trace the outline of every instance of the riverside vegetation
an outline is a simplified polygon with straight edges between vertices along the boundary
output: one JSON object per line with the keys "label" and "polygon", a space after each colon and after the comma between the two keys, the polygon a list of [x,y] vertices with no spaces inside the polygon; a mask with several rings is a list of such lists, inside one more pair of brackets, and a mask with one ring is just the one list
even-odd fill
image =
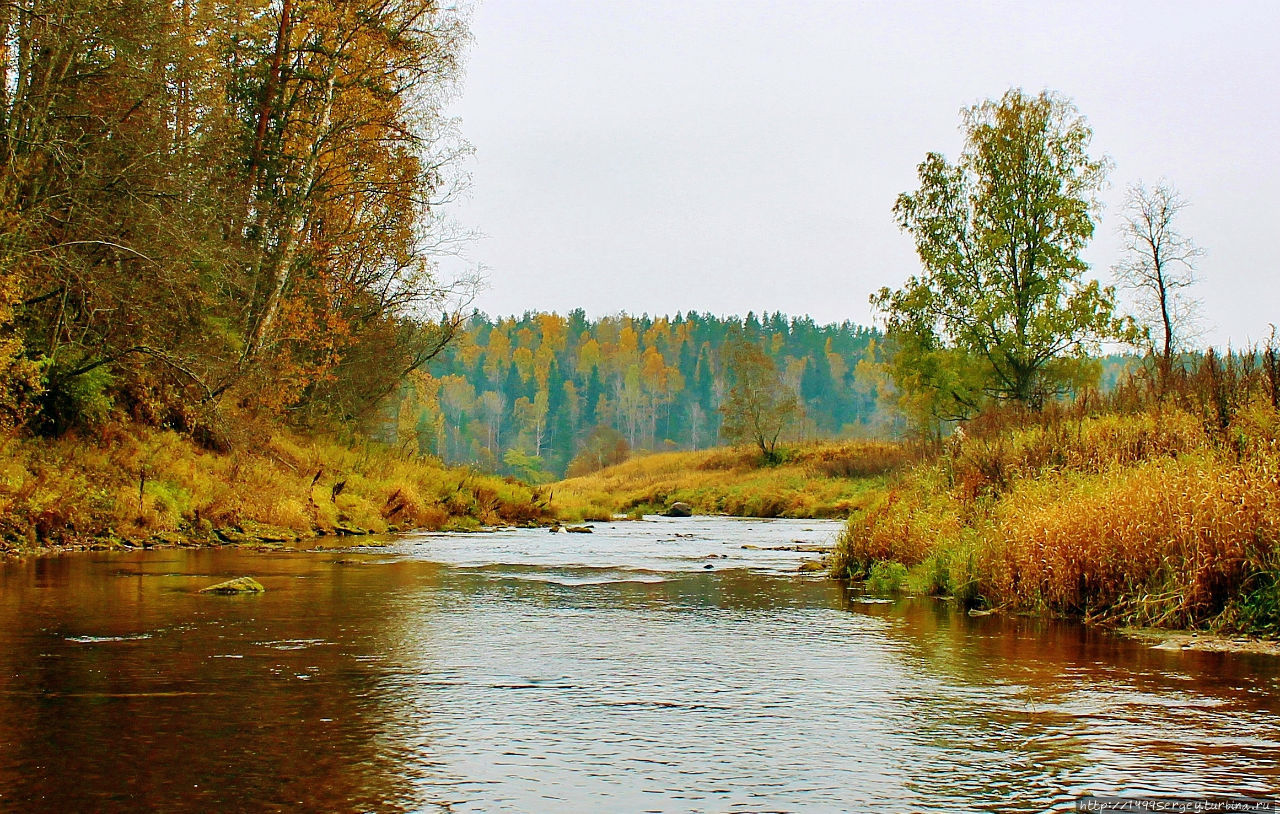
{"label": "riverside vegetation", "polygon": [[[1177,215],[1186,204],[1168,184],[1131,186],[1121,220],[1126,253],[1115,266],[1117,279],[1137,300],[1134,317],[1121,313],[1116,289],[1086,278],[1080,253],[1093,233],[1097,194],[1110,163],[1087,154],[1093,131],[1068,100],[1047,91],[1032,97],[1016,89],[963,112],[964,148],[955,162],[933,152],[919,165],[919,189],[899,196],[893,212],[915,241],[922,272],[897,291],[884,289],[872,298],[885,316],[889,376],[921,436],[934,439],[937,454],[904,474],[870,508],[851,519],[833,560],[836,573],[867,577],[875,586],[947,594],[971,606],[1074,615],[1096,622],[1280,633],[1280,452],[1277,448],[1280,367],[1274,337],[1260,353],[1190,353],[1195,301],[1186,297],[1201,250],[1178,230]],[[1092,392],[1093,355],[1104,341],[1125,341],[1145,349],[1149,363],[1144,374],[1100,398]]]}
{"label": "riverside vegetation", "polygon": [[837,575],[868,579],[875,588],[951,596],[970,607],[1069,615],[1107,624],[1218,630],[1273,635],[1280,633],[1280,369],[1274,347],[1262,353],[1220,359],[1210,352],[1193,372],[1176,375],[1157,392],[1149,380],[1136,380],[1109,395],[1035,413],[1014,409],[989,412],[937,447],[936,454],[906,471],[850,521],[837,546],[832,569]]}
{"label": "riverside vegetation", "polygon": [[10,439],[0,442],[0,553],[60,547],[242,543],[269,544],[321,535],[374,533],[414,528],[469,530],[484,525],[542,523],[552,518],[544,496],[538,490],[507,479],[404,456],[370,441],[346,443],[316,435],[304,436],[273,424],[240,426],[245,442],[223,452],[206,450],[183,434],[113,421],[90,433],[71,433],[56,439]]}
{"label": "riverside vegetation", "polygon": [[552,485],[556,509],[577,519],[605,519],[619,512],[635,516],[659,513],[676,501],[687,503],[697,512],[762,517],[819,518],[843,518],[872,501],[877,489],[886,483],[887,475],[907,462],[908,454],[903,446],[887,442],[855,441],[802,443],[786,449],[777,461],[766,461],[756,449],[749,447],[661,453],[642,456]]}
{"label": "riverside vegetation", "polygon": [[392,394],[446,346],[460,328],[473,282],[441,278],[433,260],[460,237],[440,216],[465,176],[456,168],[469,149],[444,111],[459,76],[468,36],[465,12],[426,0],[187,3],[34,0],[0,5],[0,535],[4,549],[162,540],[279,539],[299,535],[536,520],[549,516],[532,489],[387,450],[365,440]]}

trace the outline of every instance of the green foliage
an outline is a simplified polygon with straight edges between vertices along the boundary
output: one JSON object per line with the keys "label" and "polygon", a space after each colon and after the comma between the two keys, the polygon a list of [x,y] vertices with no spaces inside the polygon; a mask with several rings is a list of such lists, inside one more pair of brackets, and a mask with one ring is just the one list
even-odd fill
{"label": "green foliage", "polygon": [[158,521],[168,525],[180,525],[184,519],[193,517],[193,497],[189,491],[178,484],[166,481],[149,480],[145,482],[140,502],[145,502],[149,497],[152,510],[156,513]]}
{"label": "green foliage", "polygon": [[933,152],[918,166],[920,189],[900,195],[893,209],[901,228],[913,235],[923,271],[899,290],[882,289],[871,300],[884,315],[894,355],[891,371],[910,413],[944,420],[975,415],[989,399],[1010,400],[1035,406],[1078,385],[1087,369],[1079,364],[1101,339],[1126,334],[1126,326],[1113,316],[1114,291],[1082,277],[1087,267],[1080,255],[1095,228],[1090,215],[1108,163],[1088,156],[1092,130],[1067,100],[1046,91],[1034,97],[1012,89],[999,100],[976,105],[964,113],[965,148],[956,164]]}
{"label": "green foliage", "polygon": [[912,593],[953,597],[966,607],[980,605],[978,563],[978,544],[974,530],[967,530],[956,537],[952,545],[932,549],[919,564],[911,568],[907,582]]}
{"label": "green foliage", "polygon": [[896,593],[901,591],[907,582],[908,570],[906,566],[898,562],[883,561],[875,563],[869,572],[866,582],[867,589],[874,593]]}
{"label": "green foliage", "polygon": [[42,413],[48,430],[60,432],[71,426],[95,427],[107,419],[115,402],[112,393],[116,380],[109,367],[104,365],[78,375],[64,377],[55,373],[49,376],[41,397],[43,405]]}
{"label": "green foliage", "polygon": [[780,462],[777,446],[780,435],[797,416],[799,408],[796,396],[782,381],[773,362],[757,344],[740,339],[729,342],[723,352],[728,373],[732,384],[721,410],[724,418],[720,433],[731,442],[754,444],[768,464]]}
{"label": "green foliage", "polygon": [[525,483],[538,484],[549,482],[555,478],[543,468],[543,462],[541,458],[527,454],[516,448],[511,448],[504,456],[503,460],[506,467]]}
{"label": "green foliage", "polygon": [[1228,604],[1221,617],[1219,627],[1229,632],[1242,632],[1272,636],[1280,635],[1280,572],[1259,572],[1256,585]]}

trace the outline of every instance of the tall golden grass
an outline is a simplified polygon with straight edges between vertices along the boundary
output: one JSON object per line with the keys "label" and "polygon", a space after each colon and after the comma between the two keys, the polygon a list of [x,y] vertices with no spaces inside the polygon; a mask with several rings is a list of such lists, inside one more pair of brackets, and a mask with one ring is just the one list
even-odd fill
{"label": "tall golden grass", "polygon": [[907,471],[850,522],[837,547],[834,568],[839,575],[866,576],[880,563],[897,562],[909,567],[908,585],[919,591],[953,595],[970,605],[1074,615],[1098,622],[1280,633],[1280,430],[1276,374],[1255,356],[1225,361],[1210,354],[1191,372],[1169,377],[1160,389],[1138,383],[1106,400],[1097,398],[1037,415],[1009,411],[993,412],[938,447],[933,456]]}
{"label": "tall golden grass", "polygon": [[899,444],[867,441],[809,443],[784,451],[780,464],[765,464],[757,450],[744,448],[719,448],[710,450],[660,453],[637,457],[623,463],[553,485],[553,507],[563,516],[584,519],[605,519],[617,513],[657,513],[676,501],[688,503],[698,512],[763,517],[846,517],[866,500],[875,487],[883,485],[885,476],[907,462],[910,452]]}
{"label": "tall golden grass", "polygon": [[520,524],[553,519],[542,492],[515,482],[462,469],[450,469],[431,459],[409,459],[370,442],[352,446],[332,439],[304,437],[268,426],[224,453],[205,450],[185,436],[132,424],[110,423],[91,434],[51,439],[0,439],[0,548],[12,551],[51,545],[78,545],[108,541],[143,541],[169,535],[174,539],[211,540],[215,529],[266,527],[298,536],[359,531],[380,532],[410,528],[471,528],[489,524]]}

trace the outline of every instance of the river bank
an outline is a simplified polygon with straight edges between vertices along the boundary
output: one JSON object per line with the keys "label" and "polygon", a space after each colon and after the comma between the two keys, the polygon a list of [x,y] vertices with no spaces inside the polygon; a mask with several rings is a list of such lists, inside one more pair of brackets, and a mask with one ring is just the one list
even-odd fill
{"label": "river bank", "polygon": [[834,556],[833,574],[864,578],[896,589],[956,597],[964,606],[1075,617],[1097,624],[1277,636],[1280,627],[1280,418],[1270,400],[1242,401],[1225,422],[1170,405],[1127,414],[1066,416],[954,438],[938,455],[907,470],[851,519]]}
{"label": "river bank", "polygon": [[1178,410],[1092,417],[956,440],[937,457],[913,460],[900,446],[870,442],[808,444],[788,451],[778,465],[765,465],[751,451],[726,449],[644,456],[584,477],[539,488],[402,454],[366,441],[355,444],[250,425],[231,449],[209,450],[178,434],[120,422],[56,439],[11,439],[0,443],[0,556],[232,545],[262,551],[396,532],[482,529],[650,516],[681,500],[699,514],[851,518],[832,556],[813,550],[799,568],[868,581],[875,591],[949,595],[969,607],[1073,617],[1104,625],[1275,636],[1279,630],[1280,465],[1274,410],[1242,410],[1225,441],[1199,418]]}
{"label": "river bank", "polygon": [[221,450],[205,449],[185,435],[129,423],[110,423],[93,431],[73,432],[58,438],[11,438],[0,440],[0,553],[163,546],[244,544],[270,545],[328,536],[352,536],[417,529],[474,530],[485,526],[550,523],[555,516],[543,491],[506,479],[443,465],[433,459],[408,456],[366,440],[350,443],[323,436],[306,436],[271,425],[243,424],[235,443]]}
{"label": "river bank", "polygon": [[1116,630],[1117,635],[1143,643],[1154,650],[1260,654],[1280,658],[1280,641],[1274,640],[1226,636],[1204,631],[1177,631],[1136,628],[1121,628]]}

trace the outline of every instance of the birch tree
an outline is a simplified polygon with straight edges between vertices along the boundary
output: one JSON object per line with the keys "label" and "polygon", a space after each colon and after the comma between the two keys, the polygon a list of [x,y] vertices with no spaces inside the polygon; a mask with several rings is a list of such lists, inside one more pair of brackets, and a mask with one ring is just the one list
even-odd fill
{"label": "birch tree", "polygon": [[1179,230],[1176,221],[1188,204],[1172,185],[1162,180],[1150,189],[1140,182],[1129,188],[1125,201],[1120,229],[1125,254],[1113,269],[1120,285],[1135,292],[1138,300],[1138,315],[1144,326],[1149,349],[1158,362],[1158,371],[1162,387],[1172,369],[1176,353],[1184,348],[1194,335],[1198,304],[1186,291],[1196,282],[1195,263],[1205,252]]}
{"label": "birch tree", "polygon": [[1087,266],[1080,254],[1095,231],[1091,213],[1108,167],[1107,160],[1089,156],[1092,129],[1068,100],[1046,91],[1032,97],[1016,89],[963,111],[964,148],[955,164],[933,152],[918,166],[919,189],[899,196],[893,210],[900,227],[913,237],[923,271],[897,290],[883,289],[871,299],[885,318],[891,347],[907,351],[896,356],[895,381],[906,393],[932,393],[944,407],[962,416],[976,412],[987,399],[1010,400],[1034,407],[1072,385],[1088,352],[1102,339],[1119,333],[1123,327],[1114,317],[1114,290],[1085,277]]}

